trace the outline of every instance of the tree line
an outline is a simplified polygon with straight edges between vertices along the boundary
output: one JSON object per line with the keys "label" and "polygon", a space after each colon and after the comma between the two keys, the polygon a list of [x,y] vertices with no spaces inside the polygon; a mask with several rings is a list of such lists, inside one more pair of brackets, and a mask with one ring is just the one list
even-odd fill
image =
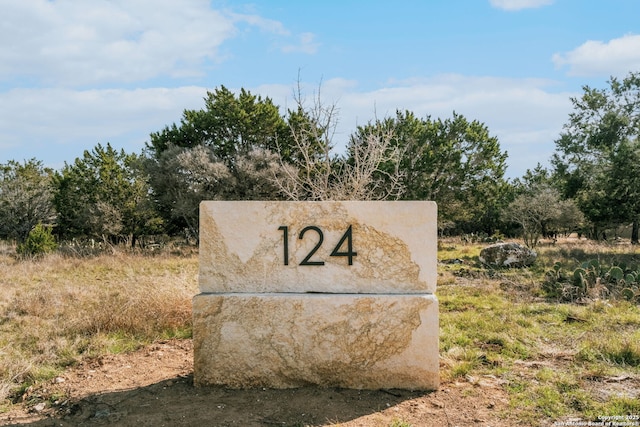
{"label": "tree line", "polygon": [[574,109],[557,141],[550,170],[537,166],[511,182],[504,177],[507,155],[485,124],[454,113],[448,118],[417,117],[412,111],[397,111],[395,116],[371,121],[354,129],[343,154],[335,154],[334,135],[338,117],[336,106],[323,104],[319,93],[309,103],[298,89],[295,106],[283,114],[270,98],[257,96],[242,88],[237,94],[221,86],[207,93],[201,110],[184,110],[180,121],[151,134],[142,153],[128,153],[100,143],[57,171],[46,167],[37,159],[0,164],[0,238],[23,242],[36,227],[46,226],[59,240],[88,239],[136,245],[142,236],[166,235],[198,238],[198,204],[203,200],[433,200],[438,203],[438,227],[441,234],[521,235],[529,246],[535,246],[542,236],[574,232],[600,239],[604,230],[633,223],[632,242],[638,243],[640,193],[640,73],[631,73],[622,80],[611,78],[606,89],[583,88],[582,97],[571,99]]}

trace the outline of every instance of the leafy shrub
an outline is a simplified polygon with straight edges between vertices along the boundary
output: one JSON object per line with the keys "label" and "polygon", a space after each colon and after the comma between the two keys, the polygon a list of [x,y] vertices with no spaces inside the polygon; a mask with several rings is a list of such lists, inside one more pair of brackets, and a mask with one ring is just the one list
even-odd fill
{"label": "leafy shrub", "polygon": [[28,256],[36,256],[55,251],[57,247],[57,244],[53,235],[50,227],[46,227],[41,224],[37,224],[30,232],[24,242],[19,244],[16,250],[19,255]]}
{"label": "leafy shrub", "polygon": [[590,260],[583,263],[572,272],[563,269],[561,263],[556,263],[551,270],[546,273],[542,287],[548,296],[564,301],[574,301],[589,298],[619,298],[634,302],[640,302],[640,269],[636,267],[627,268],[624,264],[610,266],[602,265],[596,260]]}

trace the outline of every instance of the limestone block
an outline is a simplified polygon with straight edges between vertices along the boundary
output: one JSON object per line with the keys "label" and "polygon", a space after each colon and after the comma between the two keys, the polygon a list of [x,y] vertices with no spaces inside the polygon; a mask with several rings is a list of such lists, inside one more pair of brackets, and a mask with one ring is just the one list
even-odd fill
{"label": "limestone block", "polygon": [[202,203],[200,209],[200,291],[204,293],[245,292],[319,292],[342,293],[435,293],[437,278],[437,208],[435,202],[421,201],[382,201],[370,202],[352,201],[338,202],[208,201]]}
{"label": "limestone block", "polygon": [[394,388],[424,390],[437,389],[439,381],[438,338],[438,302],[435,295],[291,294],[261,294],[235,293],[231,294],[199,294],[193,300],[194,380],[196,385],[220,385],[236,388],[268,387],[273,388],[292,388],[310,385],[364,389]]}

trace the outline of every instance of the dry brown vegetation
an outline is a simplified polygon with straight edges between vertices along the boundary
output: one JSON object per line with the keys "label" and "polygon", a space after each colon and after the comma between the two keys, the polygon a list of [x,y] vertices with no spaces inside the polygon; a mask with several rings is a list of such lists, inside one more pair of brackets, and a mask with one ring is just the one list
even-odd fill
{"label": "dry brown vegetation", "polygon": [[48,379],[65,366],[75,364],[85,357],[134,349],[163,337],[189,336],[191,321],[191,299],[197,292],[197,259],[196,255],[182,256],[161,255],[153,257],[118,253],[87,258],[73,258],[54,255],[32,260],[19,260],[5,251],[0,256],[0,359],[0,400],[4,400],[13,392],[34,382]]}

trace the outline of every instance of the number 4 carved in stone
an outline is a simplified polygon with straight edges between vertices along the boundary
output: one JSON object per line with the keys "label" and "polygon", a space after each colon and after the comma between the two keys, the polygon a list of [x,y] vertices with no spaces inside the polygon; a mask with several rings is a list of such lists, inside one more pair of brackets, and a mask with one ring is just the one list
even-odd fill
{"label": "number 4 carved in stone", "polygon": [[[353,257],[358,255],[353,249],[352,228],[350,224],[348,228],[338,243],[333,250],[330,255],[333,256],[344,256],[348,257],[348,265],[353,265]],[[345,242],[346,239],[347,248],[346,252],[340,251],[340,247],[341,248]]]}
{"label": "number 4 carved in stone", "polygon": [[[344,256],[348,258],[348,265],[353,265],[353,257],[357,256],[357,252],[353,250],[352,226],[350,225],[332,251],[330,255],[335,257]],[[324,235],[321,229],[316,226],[307,226],[300,231],[298,239],[302,240],[307,231],[314,231],[318,236],[318,240],[316,244],[310,252],[306,256],[299,265],[304,266],[320,266],[324,265],[324,261],[318,260],[311,260],[312,257],[321,246],[324,240]],[[280,226],[278,229],[283,231],[283,244],[284,265],[289,265],[288,226]],[[346,250],[342,250],[342,249],[346,242]]]}

